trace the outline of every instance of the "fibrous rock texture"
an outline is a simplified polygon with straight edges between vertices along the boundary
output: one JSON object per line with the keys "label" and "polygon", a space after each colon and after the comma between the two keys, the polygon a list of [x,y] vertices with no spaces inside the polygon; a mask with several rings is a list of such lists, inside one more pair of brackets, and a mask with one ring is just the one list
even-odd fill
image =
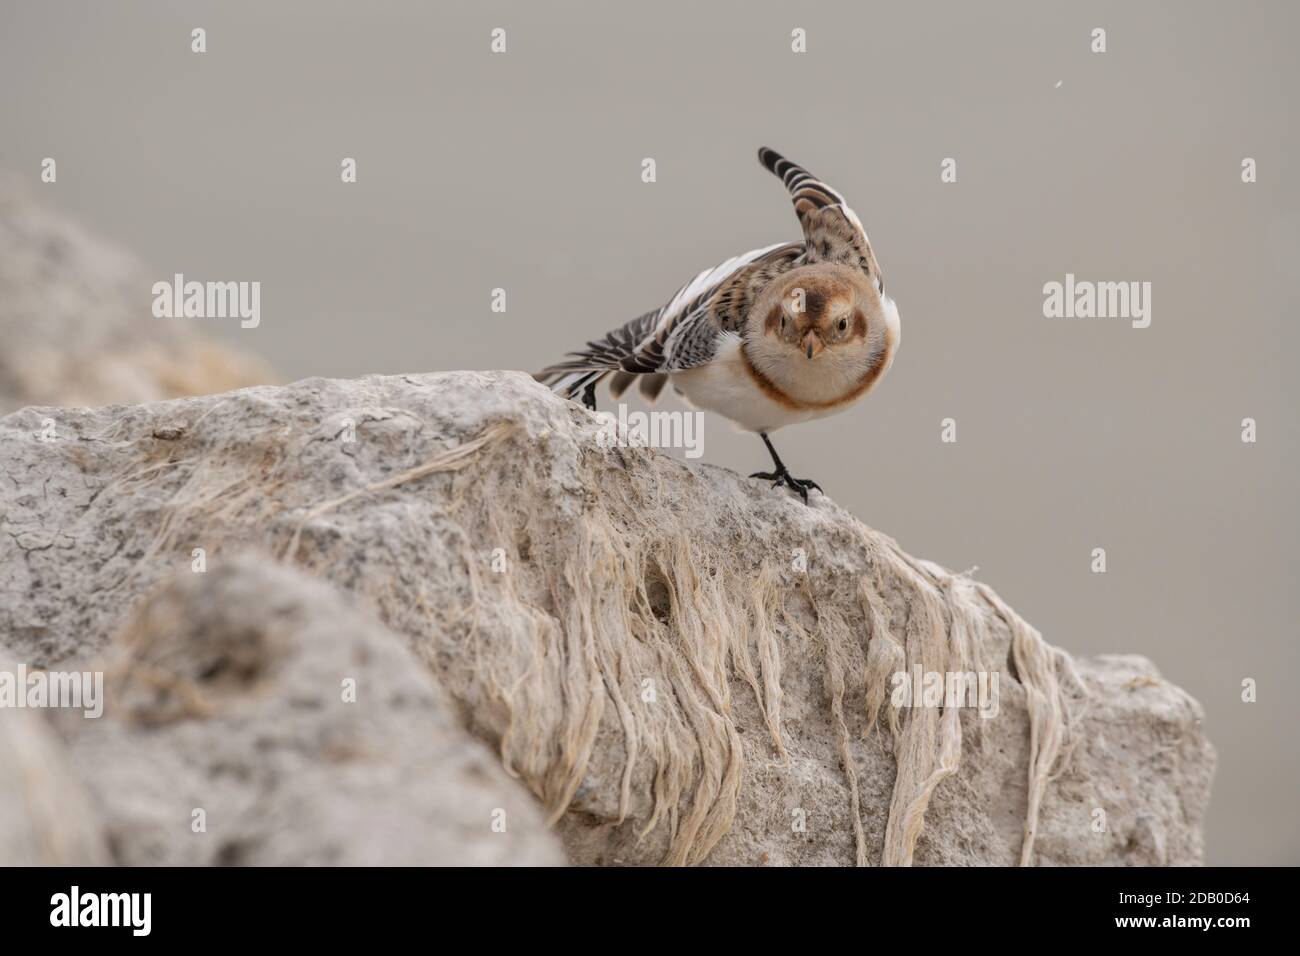
{"label": "fibrous rock texture", "polygon": [[[102,736],[143,754],[121,774],[174,774],[196,793],[232,766],[309,783],[330,750],[325,744],[246,769],[260,738],[239,723],[257,708],[291,724],[295,695],[337,690],[353,625],[294,624],[293,665],[261,677],[279,652],[277,591],[299,592],[304,574],[316,579],[311,604],[353,606],[402,638],[451,701],[456,719],[537,797],[541,814],[509,813],[508,834],[554,826],[571,861],[583,864],[1182,864],[1198,862],[1213,762],[1198,704],[1135,656],[1077,660],[1050,645],[986,585],[914,557],[820,495],[808,507],[784,492],[709,465],[686,465],[656,451],[608,443],[603,422],[517,373],[453,373],[302,382],[166,402],[89,410],[27,409],[1,420],[0,639],[27,665],[70,669],[108,660],[110,693],[102,727],[68,732],[92,791],[114,771],[92,757]],[[358,767],[357,794],[400,788],[399,774],[437,775],[443,759],[413,738],[440,731],[435,707],[410,705],[402,714],[410,735],[386,753],[389,769]],[[119,860],[213,861],[147,827],[134,838],[131,806],[109,808]],[[197,721],[223,721],[221,762],[205,768],[188,756]],[[365,806],[319,805],[292,842],[299,848],[318,817],[364,813]],[[238,773],[224,800],[244,808],[261,792]],[[213,656],[222,647],[236,669],[205,690]],[[320,725],[347,742],[349,710],[335,708]],[[964,674],[973,678],[969,697],[941,690]],[[941,693],[900,699],[901,688],[928,688],[937,675]],[[138,726],[158,718],[168,727],[146,739]],[[149,692],[133,682],[152,672],[163,685]],[[411,827],[419,808],[393,797]],[[167,801],[160,784],[139,801]],[[245,860],[243,838],[228,852]]]}
{"label": "fibrous rock texture", "polygon": [[221,391],[273,380],[264,363],[252,356],[220,345],[203,336],[199,320],[156,318],[152,313],[152,283],[172,276],[148,276],[133,258],[35,201],[32,189],[16,176],[0,175],[0,364],[0,414],[25,405],[99,405],[115,402],[138,402]]}

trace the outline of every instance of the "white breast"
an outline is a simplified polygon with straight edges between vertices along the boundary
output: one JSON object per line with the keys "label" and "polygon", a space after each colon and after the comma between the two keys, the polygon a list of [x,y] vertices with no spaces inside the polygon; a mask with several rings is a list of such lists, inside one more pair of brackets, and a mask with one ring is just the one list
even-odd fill
{"label": "white breast", "polygon": [[833,414],[835,410],[796,411],[772,400],[759,386],[744,366],[744,361],[740,353],[741,338],[733,333],[725,333],[719,343],[717,352],[710,364],[670,374],[670,380],[676,391],[695,407],[714,412],[727,418],[744,430],[756,432],[772,432],[784,426],[811,420]]}

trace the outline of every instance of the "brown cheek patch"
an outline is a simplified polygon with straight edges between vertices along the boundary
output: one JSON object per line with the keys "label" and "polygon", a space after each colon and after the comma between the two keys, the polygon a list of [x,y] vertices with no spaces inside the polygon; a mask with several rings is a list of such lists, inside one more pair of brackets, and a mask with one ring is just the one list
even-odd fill
{"label": "brown cheek patch", "polygon": [[778,305],[772,308],[767,317],[765,323],[765,332],[775,332],[779,327],[780,320],[782,313],[782,308]]}
{"label": "brown cheek patch", "polygon": [[865,339],[867,334],[867,322],[865,317],[861,311],[855,311],[853,321],[853,337]]}

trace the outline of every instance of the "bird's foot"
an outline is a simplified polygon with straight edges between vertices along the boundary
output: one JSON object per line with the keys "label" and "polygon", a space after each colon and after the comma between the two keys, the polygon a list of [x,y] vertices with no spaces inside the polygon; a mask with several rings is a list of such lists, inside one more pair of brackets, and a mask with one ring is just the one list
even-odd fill
{"label": "bird's foot", "polygon": [[597,390],[594,382],[587,385],[582,394],[582,401],[585,407],[590,411],[594,412],[597,410],[595,392]]}
{"label": "bird's foot", "polygon": [[808,502],[808,489],[815,489],[824,495],[823,491],[815,481],[795,478],[783,467],[777,471],[752,473],[749,477],[772,481],[772,488],[783,484],[797,492],[802,498],[806,505]]}

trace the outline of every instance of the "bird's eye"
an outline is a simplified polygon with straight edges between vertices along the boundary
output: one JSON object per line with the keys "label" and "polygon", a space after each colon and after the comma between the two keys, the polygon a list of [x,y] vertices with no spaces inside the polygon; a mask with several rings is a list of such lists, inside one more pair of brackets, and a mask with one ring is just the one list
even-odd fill
{"label": "bird's eye", "polygon": [[843,333],[847,330],[848,324],[847,318],[843,318],[839,321],[838,328],[839,332]]}
{"label": "bird's eye", "polygon": [[787,317],[783,314],[781,317],[781,331],[785,331],[787,324]]}

